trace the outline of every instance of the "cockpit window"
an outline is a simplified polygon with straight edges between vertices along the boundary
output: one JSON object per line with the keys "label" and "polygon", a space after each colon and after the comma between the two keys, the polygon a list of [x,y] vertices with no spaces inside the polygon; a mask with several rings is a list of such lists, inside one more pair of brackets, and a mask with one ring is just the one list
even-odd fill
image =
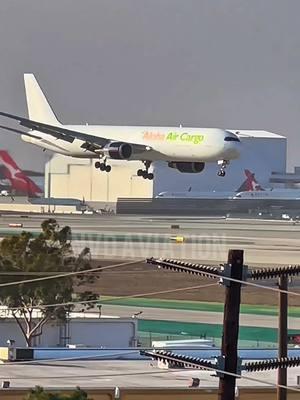
{"label": "cockpit window", "polygon": [[224,138],[224,141],[229,141],[227,142],[231,141],[240,142],[239,138],[232,136],[228,136]]}

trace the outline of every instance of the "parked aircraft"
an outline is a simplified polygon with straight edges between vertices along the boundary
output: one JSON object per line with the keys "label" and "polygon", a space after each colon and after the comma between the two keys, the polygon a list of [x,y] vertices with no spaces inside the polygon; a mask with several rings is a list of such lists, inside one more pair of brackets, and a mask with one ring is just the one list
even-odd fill
{"label": "parked aircraft", "polygon": [[203,198],[208,199],[230,199],[236,196],[238,192],[246,192],[263,191],[265,190],[257,181],[254,173],[247,169],[245,169],[244,172],[246,178],[241,185],[235,192],[231,191],[211,191],[207,192],[199,191],[192,190],[191,186],[188,191],[182,192],[163,192],[159,193],[156,197],[161,198],[192,198],[199,199]]}
{"label": "parked aircraft", "polygon": [[12,158],[6,150],[0,150],[0,178],[1,196],[20,195],[31,197],[38,197],[42,195],[42,190],[28,177],[26,173],[21,170],[16,163]]}

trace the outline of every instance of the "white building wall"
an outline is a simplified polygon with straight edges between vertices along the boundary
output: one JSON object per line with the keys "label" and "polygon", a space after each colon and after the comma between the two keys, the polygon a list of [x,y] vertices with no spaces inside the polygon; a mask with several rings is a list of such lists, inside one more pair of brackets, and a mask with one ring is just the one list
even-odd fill
{"label": "white building wall", "polygon": [[[136,345],[137,339],[137,320],[130,318],[72,318],[69,322],[68,327],[51,323],[44,325],[43,334],[35,339],[35,346],[48,347],[64,346],[66,344],[82,344],[89,347],[130,347]],[[17,347],[22,347],[26,346],[26,342],[20,330],[15,321],[11,318],[2,318],[0,321],[0,346],[6,346],[8,338],[14,340]]]}
{"label": "white building wall", "polygon": [[164,191],[185,191],[191,188],[197,191],[235,191],[245,179],[244,169],[248,169],[254,173],[260,184],[268,186],[272,171],[284,172],[286,168],[286,138],[269,132],[253,131],[241,131],[242,150],[241,157],[237,160],[232,161],[228,167],[226,176],[222,178],[217,176],[218,167],[216,163],[208,163],[204,171],[199,174],[184,174],[168,167],[166,163],[160,162],[152,164],[155,175],[154,181],[145,180],[136,175],[136,171],[143,166],[141,162],[131,161],[109,161],[112,171],[108,174],[95,169],[94,164],[95,160],[77,159],[59,155],[55,155],[47,165],[45,190],[46,196],[83,199],[90,201],[116,202],[119,197],[137,198],[142,197],[152,197]]}
{"label": "white building wall", "polygon": [[50,162],[47,162],[45,176],[45,189],[46,197],[85,199],[87,201],[92,201],[115,202],[118,197],[152,197],[153,187],[153,183],[148,180],[144,180],[136,175],[136,171],[144,165],[140,162],[134,161],[130,162],[126,161],[109,161],[112,168],[111,173],[102,172],[94,168],[94,164],[96,160],[76,159],[60,155],[55,155]]}
{"label": "white building wall", "polygon": [[132,346],[137,338],[136,325],[135,320],[126,320],[126,322],[119,321],[119,319],[111,320],[105,323],[99,323],[99,320],[90,320],[87,325],[85,320],[73,319],[70,325],[70,332],[71,343],[84,344],[93,347],[128,347]]}
{"label": "white building wall", "polygon": [[[0,346],[6,346],[8,339],[14,340],[16,346],[24,347],[26,346],[26,342],[22,334],[20,329],[15,321],[12,318],[0,319]],[[35,338],[35,345],[48,347],[49,346],[59,346],[59,331],[58,327],[54,324],[49,323],[45,327],[43,335]]]}

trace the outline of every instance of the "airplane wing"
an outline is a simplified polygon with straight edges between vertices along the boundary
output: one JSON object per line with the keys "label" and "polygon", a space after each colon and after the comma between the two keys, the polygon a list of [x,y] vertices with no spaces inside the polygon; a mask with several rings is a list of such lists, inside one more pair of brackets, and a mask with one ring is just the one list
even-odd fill
{"label": "airplane wing", "polygon": [[[91,151],[98,152],[108,144],[113,140],[102,137],[96,136],[81,132],[68,129],[58,126],[51,125],[35,121],[25,118],[3,112],[0,112],[0,116],[2,116],[18,121],[20,125],[35,131],[38,131],[52,136],[57,139],[63,140],[72,144],[75,139],[78,139],[84,142],[81,147],[87,149]],[[124,141],[132,146],[135,153],[147,151],[151,148],[142,144],[136,143],[131,143]],[[0,127],[17,133],[35,137],[39,138],[38,137],[29,133],[7,127],[1,126]]]}
{"label": "airplane wing", "polygon": [[36,139],[42,139],[39,136],[31,134],[31,133],[24,131],[23,131],[6,126],[2,125],[0,125],[0,129],[6,130],[12,132],[17,133],[21,135],[25,135]]}

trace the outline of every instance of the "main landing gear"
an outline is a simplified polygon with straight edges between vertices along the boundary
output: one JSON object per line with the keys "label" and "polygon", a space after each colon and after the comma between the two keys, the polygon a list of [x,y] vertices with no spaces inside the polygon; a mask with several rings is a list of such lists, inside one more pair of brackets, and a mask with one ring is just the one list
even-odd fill
{"label": "main landing gear", "polygon": [[227,160],[220,160],[222,161],[218,161],[219,166],[220,164],[220,169],[217,174],[218,176],[223,177],[226,175],[226,171],[225,170],[227,166],[230,162]]}
{"label": "main landing gear", "polygon": [[96,161],[95,164],[95,168],[101,170],[99,171],[104,171],[108,173],[109,172],[111,171],[111,166],[106,164],[106,160],[102,161],[104,162]]}
{"label": "main landing gear", "polygon": [[143,162],[145,166],[145,170],[140,169],[137,171],[137,175],[143,177],[145,179],[153,180],[154,176],[154,174],[153,173],[149,173],[149,169],[151,165],[151,161],[145,161]]}

